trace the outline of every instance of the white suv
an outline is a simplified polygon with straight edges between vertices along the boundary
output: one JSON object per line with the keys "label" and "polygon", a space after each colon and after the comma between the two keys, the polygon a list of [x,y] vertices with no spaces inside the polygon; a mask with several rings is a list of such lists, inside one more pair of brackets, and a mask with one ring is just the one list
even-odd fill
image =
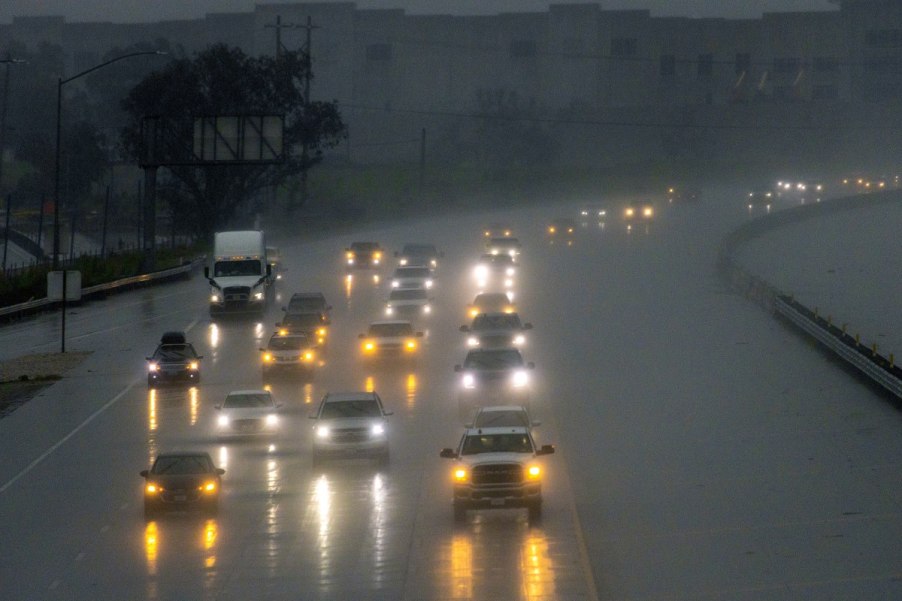
{"label": "white suv", "polygon": [[312,453],[314,465],[318,465],[325,457],[345,457],[364,456],[375,457],[383,464],[388,464],[389,458],[388,423],[387,417],[393,413],[385,410],[380,397],[374,392],[344,392],[340,393],[327,393],[322,400],[316,413],[309,417],[315,421],[313,449]]}

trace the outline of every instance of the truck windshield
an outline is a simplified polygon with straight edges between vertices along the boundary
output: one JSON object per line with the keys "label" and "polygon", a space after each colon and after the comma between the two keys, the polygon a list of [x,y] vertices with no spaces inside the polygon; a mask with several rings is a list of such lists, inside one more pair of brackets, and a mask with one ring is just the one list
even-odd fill
{"label": "truck windshield", "polygon": [[260,276],[262,272],[261,268],[261,264],[259,260],[238,260],[234,261],[217,261],[214,266],[214,277],[254,276]]}

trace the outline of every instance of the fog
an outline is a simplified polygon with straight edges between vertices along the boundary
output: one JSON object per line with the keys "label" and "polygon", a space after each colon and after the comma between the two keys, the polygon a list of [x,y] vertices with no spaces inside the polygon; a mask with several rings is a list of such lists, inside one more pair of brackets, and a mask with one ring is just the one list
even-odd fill
{"label": "fog", "polygon": [[[61,15],[72,21],[97,21],[132,22],[197,18],[207,13],[222,12],[251,11],[255,5],[269,3],[250,0],[156,0],[152,2],[141,0],[124,0],[118,3],[107,0],[6,0],[0,7],[0,22],[9,21],[18,16],[36,16]],[[828,0],[684,0],[677,2],[666,0],[605,0],[599,3],[605,10],[649,10],[656,16],[719,17],[732,18],[759,18],[763,12],[820,11],[836,9],[835,3]],[[360,9],[403,9],[412,14],[494,14],[506,12],[545,11],[549,5],[560,3],[546,0],[431,0],[360,0],[355,3]],[[323,0],[327,3],[345,0]]]}

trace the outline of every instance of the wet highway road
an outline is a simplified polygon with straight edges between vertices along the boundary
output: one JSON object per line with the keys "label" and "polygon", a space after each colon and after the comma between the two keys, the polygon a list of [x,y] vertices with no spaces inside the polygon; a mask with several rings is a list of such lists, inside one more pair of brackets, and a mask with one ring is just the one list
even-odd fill
{"label": "wet highway road", "polygon": [[[689,599],[898,598],[900,583],[899,415],[744,300],[724,294],[711,269],[719,237],[744,215],[695,204],[662,212],[648,231],[627,231],[615,220],[605,230],[581,229],[571,246],[546,239],[542,227],[562,211],[550,209],[457,219],[453,231],[435,222],[307,242],[281,242],[288,273],[265,320],[210,321],[205,310],[207,287],[200,279],[129,293],[72,310],[68,348],[95,352],[67,378],[0,422],[0,549],[0,596],[5,599]],[[449,463],[437,457],[440,447],[455,445],[462,431],[452,367],[463,359],[464,306],[476,294],[468,269],[481,250],[480,226],[495,220],[509,221],[523,241],[523,271],[516,296],[522,316],[535,324],[525,356],[536,363],[532,410],[543,423],[535,437],[559,449],[548,461],[543,520],[530,526],[524,510],[471,512],[465,524],[455,526],[451,517]],[[387,288],[365,271],[345,279],[340,251],[353,239],[374,238],[393,250],[408,241],[433,241],[447,253],[438,271],[435,314],[420,326],[426,331],[422,356],[413,366],[368,366],[359,361],[357,334],[380,315]],[[326,390],[376,389],[394,415],[390,418],[391,464],[384,468],[363,460],[330,462],[314,470],[310,458],[312,428],[307,417]],[[223,508],[216,518],[177,513],[143,521],[139,472],[160,450],[206,449],[225,470]],[[258,349],[272,330],[288,292],[321,289],[335,308],[326,363],[309,380],[261,379]],[[286,410],[280,436],[234,441],[213,432],[214,407],[229,390],[269,385]],[[184,329],[204,356],[202,385],[194,389],[146,389],[143,358],[168,329]],[[58,348],[57,319],[47,316],[0,329],[0,350],[5,356]]]}

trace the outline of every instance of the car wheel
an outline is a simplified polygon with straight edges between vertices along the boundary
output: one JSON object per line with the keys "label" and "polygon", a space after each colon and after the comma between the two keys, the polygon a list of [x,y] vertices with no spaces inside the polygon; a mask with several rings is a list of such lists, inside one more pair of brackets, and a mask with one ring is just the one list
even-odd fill
{"label": "car wheel", "polygon": [[528,507],[528,520],[531,524],[536,523],[540,521],[542,516],[542,501],[533,501]]}
{"label": "car wheel", "polygon": [[466,521],[467,513],[467,506],[461,503],[454,503],[453,508],[453,512],[454,522],[460,523]]}

